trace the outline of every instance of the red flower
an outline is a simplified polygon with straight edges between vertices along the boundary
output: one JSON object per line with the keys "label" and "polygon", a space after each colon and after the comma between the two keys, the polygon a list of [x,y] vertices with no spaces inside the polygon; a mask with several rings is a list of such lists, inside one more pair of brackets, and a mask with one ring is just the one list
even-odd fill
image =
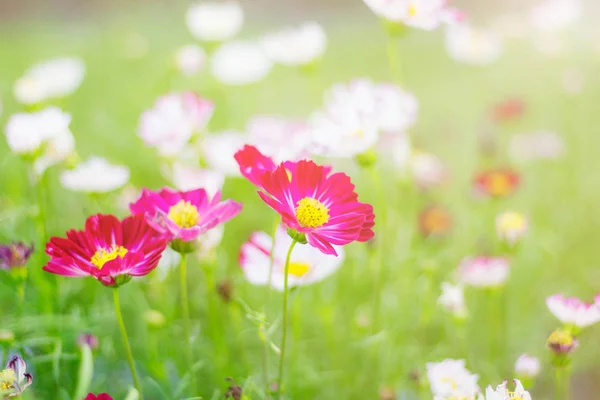
{"label": "red flower", "polygon": [[156,268],[163,252],[168,244],[163,236],[148,225],[143,215],[127,217],[120,222],[115,216],[98,214],[88,218],[83,231],[70,230],[66,234],[66,238],[52,237],[46,246],[46,253],[52,258],[43,269],[48,272],[59,275],[77,277],[93,276],[106,286],[118,286],[130,280],[132,276],[144,276]]}
{"label": "red flower", "polygon": [[477,191],[486,195],[494,197],[504,197],[510,195],[516,190],[520,183],[520,177],[516,172],[509,169],[494,169],[478,174],[475,178],[475,187]]}
{"label": "red flower", "polygon": [[311,161],[304,160],[293,164],[293,171],[287,168],[284,162],[273,170],[254,175],[263,191],[259,191],[260,198],[281,215],[284,225],[305,237],[308,243],[324,253],[338,255],[332,245],[344,245],[354,241],[365,242],[374,236],[373,229],[375,216],[371,205],[358,202],[358,197],[348,176],[342,173],[329,174],[332,168],[318,165]]}
{"label": "red flower", "polygon": [[492,108],[491,113],[491,117],[493,121],[499,123],[516,119],[520,117],[524,114],[525,110],[525,105],[524,101],[518,98],[512,98],[497,104]]}
{"label": "red flower", "polygon": [[98,395],[94,395],[93,393],[89,393],[83,400],[113,400],[112,397],[105,393],[102,393]]}

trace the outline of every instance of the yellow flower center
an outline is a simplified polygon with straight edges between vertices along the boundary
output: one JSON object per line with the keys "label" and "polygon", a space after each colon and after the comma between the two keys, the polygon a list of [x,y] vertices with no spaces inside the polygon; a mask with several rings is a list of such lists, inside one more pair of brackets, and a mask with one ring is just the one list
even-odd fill
{"label": "yellow flower center", "polygon": [[573,345],[574,338],[571,332],[567,330],[563,329],[558,329],[554,331],[549,337],[547,341],[550,344],[555,344],[568,347]]}
{"label": "yellow flower center", "polygon": [[488,190],[492,195],[501,196],[508,194],[510,191],[512,186],[510,181],[508,177],[504,174],[500,173],[492,173],[489,177],[488,186]]}
{"label": "yellow flower center", "polygon": [[508,391],[507,393],[508,397],[508,400],[524,400],[524,399],[519,393],[513,392]]}
{"label": "yellow flower center", "polygon": [[321,227],[329,221],[329,210],[322,202],[310,197],[305,197],[299,201],[295,211],[297,220],[301,226],[313,228]]}
{"label": "yellow flower center", "polygon": [[298,262],[290,262],[289,266],[288,267],[288,274],[293,276],[300,277],[304,276],[310,269],[310,265],[306,263]]}
{"label": "yellow flower center", "polygon": [[499,221],[499,226],[500,230],[505,231],[519,231],[525,229],[526,225],[526,221],[523,215],[513,212],[503,214]]}
{"label": "yellow flower center", "polygon": [[410,4],[408,8],[408,16],[413,17],[415,17],[417,14],[417,8],[414,4]]}
{"label": "yellow flower center", "polygon": [[8,368],[1,371],[0,372],[0,390],[8,390],[12,388],[14,383],[16,380],[16,375],[13,369]]}
{"label": "yellow flower center", "polygon": [[119,257],[123,258],[127,254],[128,250],[122,246],[118,246],[113,244],[111,248],[107,249],[102,248],[97,250],[93,257],[91,259],[91,263],[98,267],[98,269],[102,269],[105,263],[113,260]]}
{"label": "yellow flower center", "polygon": [[190,228],[196,225],[200,216],[199,215],[197,208],[188,201],[180,200],[178,203],[170,207],[168,214],[168,218],[177,224],[180,228]]}

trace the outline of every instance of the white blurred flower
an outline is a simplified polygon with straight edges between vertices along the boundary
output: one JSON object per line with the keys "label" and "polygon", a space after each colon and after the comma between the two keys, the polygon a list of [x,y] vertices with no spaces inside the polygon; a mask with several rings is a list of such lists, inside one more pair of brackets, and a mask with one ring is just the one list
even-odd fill
{"label": "white blurred flower", "polygon": [[233,155],[247,143],[247,137],[245,134],[233,131],[226,131],[220,133],[212,134],[205,136],[201,143],[201,150],[204,160],[210,168],[228,176],[241,176],[239,166]]}
{"label": "white blurred flower", "polygon": [[532,400],[529,392],[525,391],[521,383],[518,379],[514,379],[515,387],[515,391],[510,391],[506,389],[507,384],[506,380],[494,390],[493,390],[491,386],[487,387],[485,396],[485,400],[508,400],[512,399],[527,400]]}
{"label": "white blurred flower", "polygon": [[446,33],[446,49],[449,55],[454,59],[460,62],[473,65],[487,65],[493,63],[500,57],[503,47],[502,38],[493,31],[474,28],[466,24],[457,24],[447,28]]}
{"label": "white blurred flower", "polygon": [[413,152],[411,140],[408,134],[404,133],[404,134],[395,135],[390,146],[392,152],[393,164],[398,170],[401,175],[405,175],[408,170],[411,160],[411,155]]}
{"label": "white blurred flower", "polygon": [[426,30],[433,30],[443,23],[453,23],[462,19],[462,13],[448,6],[448,0],[363,0],[368,7],[377,15],[386,20],[404,24],[409,26]]}
{"label": "white blurred flower", "polygon": [[574,68],[570,68],[563,72],[562,80],[562,84],[565,91],[569,94],[573,95],[577,95],[581,93],[584,89],[585,85],[585,78],[583,73],[581,70]]}
{"label": "white blurred flower", "polygon": [[454,284],[447,282],[443,282],[441,286],[442,293],[438,298],[436,302],[446,310],[458,318],[465,318],[467,315],[467,311],[465,303],[463,284]]}
{"label": "white blurred flower", "polygon": [[[343,248],[335,246],[339,256],[327,255],[310,246],[300,246],[295,248],[291,256],[288,273],[289,287],[305,285],[320,281],[331,275],[339,269],[344,259],[344,253]],[[249,241],[244,244],[241,249],[240,263],[247,280],[251,283],[257,285],[269,285],[269,270],[272,239],[270,235],[264,232],[254,232]],[[286,255],[292,240],[284,228],[280,227],[277,232],[275,239],[274,257],[270,286],[279,291],[283,291],[284,285]]]}
{"label": "white blurred flower", "polygon": [[462,260],[458,268],[458,275],[461,282],[474,287],[483,288],[498,287],[503,285],[509,276],[510,267],[508,262],[505,258],[499,257],[488,257],[481,256],[477,257],[466,258]]}
{"label": "white blurred flower", "polygon": [[266,55],[262,47],[258,43],[249,41],[233,41],[221,45],[214,53],[211,60],[211,74],[220,82],[227,85],[245,85],[257,82],[263,80],[268,74],[272,67],[272,62]]}
{"label": "white blurred flower", "polygon": [[431,391],[435,400],[442,399],[474,399],[479,392],[479,388],[477,384],[478,379],[478,375],[472,373],[465,368],[465,360],[446,359],[440,362],[426,364],[427,375]]}
{"label": "white blurred flower", "polygon": [[297,27],[284,29],[278,32],[272,33],[264,36],[261,41],[267,55],[273,62],[279,63],[285,65],[297,66],[310,64],[321,57],[325,51],[327,44],[327,38],[324,30],[317,22],[307,22]]}
{"label": "white blurred flower", "polygon": [[448,175],[446,167],[438,157],[431,153],[415,152],[410,159],[410,170],[416,184],[420,187],[426,189],[441,185],[446,180]]}
{"label": "white blurred flower", "polygon": [[85,74],[85,65],[81,59],[77,58],[57,58],[40,63],[33,66],[20,78],[15,82],[14,89],[14,94],[17,101],[24,104],[37,104],[53,98],[59,98],[67,96],[71,94],[80,86]]}
{"label": "white blurred flower", "polygon": [[498,215],[495,220],[496,230],[498,237],[510,245],[514,245],[522,236],[526,234],[529,228],[529,224],[527,219],[523,214],[512,211],[507,211]]}
{"label": "white blurred flower", "polygon": [[241,30],[244,20],[244,11],[240,4],[236,1],[203,1],[192,4],[188,9],[186,17],[186,21],[188,28],[194,37],[202,41],[215,42],[219,42],[231,39]]}
{"label": "white blurred flower", "polygon": [[563,155],[565,146],[563,139],[557,133],[550,131],[537,131],[531,133],[514,135],[510,140],[508,148],[509,155],[513,160],[520,161],[529,161],[539,159],[556,159]]}
{"label": "white blurred flower", "polygon": [[546,298],[546,304],[551,313],[564,324],[579,328],[584,328],[600,322],[600,307],[594,303],[587,303],[575,297],[566,297],[561,294],[556,294]]}
{"label": "white blurred flower", "polygon": [[316,153],[332,157],[352,157],[370,150],[377,142],[381,132],[401,134],[415,122],[418,108],[418,104],[415,97],[392,84],[377,84],[368,79],[355,79],[347,84],[336,84],[325,93],[325,103],[323,109],[313,113],[309,122]]}
{"label": "white blurred flower", "polygon": [[532,8],[530,16],[530,21],[533,28],[539,31],[548,32],[555,32],[567,28],[576,24],[580,20],[583,13],[581,1],[577,0],[544,0]]}
{"label": "white blurred flower", "polygon": [[192,92],[167,94],[157,99],[153,107],[142,114],[138,134],[148,146],[155,147],[160,155],[164,157],[174,157],[183,151],[194,134],[202,132],[211,118],[215,105],[210,101],[202,98]]}
{"label": "white blurred flower", "polygon": [[197,239],[197,246],[196,255],[199,260],[210,258],[218,247],[222,240],[224,235],[224,230],[225,226],[221,224],[216,227],[207,231],[207,232],[201,235]]}
{"label": "white blurred flower", "polygon": [[225,178],[224,174],[220,172],[208,169],[186,165],[182,163],[176,162],[172,168],[171,179],[176,188],[181,191],[187,191],[200,188],[204,188],[211,197],[221,190],[223,186]]}
{"label": "white blurred flower", "polygon": [[251,118],[246,125],[246,131],[248,135],[248,144],[254,145],[264,154],[274,159],[276,163],[291,160],[298,160],[309,156],[308,150],[311,138],[310,137],[307,124],[303,122],[275,116],[259,115]]}
{"label": "white blurred flower", "polygon": [[516,360],[514,369],[515,373],[519,378],[530,379],[537,377],[540,373],[541,367],[540,361],[536,357],[530,356],[527,354],[523,354]]}
{"label": "white blurred flower", "polygon": [[175,54],[175,64],[178,71],[184,75],[191,76],[196,74],[204,67],[206,60],[206,54],[202,47],[192,44],[180,47]]}
{"label": "white blurred flower", "polygon": [[112,191],[122,187],[129,181],[130,173],[128,168],[124,166],[111,164],[105,159],[98,157],[92,157],[86,161],[79,164],[75,169],[63,171],[60,176],[60,181],[64,188],[74,191],[93,193],[103,193]]}
{"label": "white blurred flower", "polygon": [[117,197],[116,201],[116,205],[118,209],[125,213],[130,213],[130,204],[134,202],[139,198],[141,191],[142,190],[130,184],[122,189]]}
{"label": "white blurred flower", "polygon": [[7,141],[10,148],[14,153],[35,158],[34,167],[36,174],[41,175],[48,167],[66,159],[74,150],[74,138],[69,128],[72,116],[56,107],[49,107],[40,111],[31,113],[18,113],[11,116],[8,121],[5,130]]}
{"label": "white blurred flower", "polygon": [[178,267],[181,261],[181,254],[172,249],[169,245],[163,252],[157,267],[154,273],[152,276],[159,281],[164,281],[169,275],[170,271]]}

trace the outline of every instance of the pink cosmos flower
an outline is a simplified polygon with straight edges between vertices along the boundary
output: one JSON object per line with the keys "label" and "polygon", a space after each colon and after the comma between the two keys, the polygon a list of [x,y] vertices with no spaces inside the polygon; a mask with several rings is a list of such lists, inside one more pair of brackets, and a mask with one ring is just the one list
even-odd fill
{"label": "pink cosmos flower", "polygon": [[183,242],[189,242],[195,240],[200,235],[222,223],[227,222],[238,214],[242,208],[242,204],[229,199],[222,202],[220,192],[216,193],[211,199],[204,189],[199,189],[181,192],[165,188],[156,193],[145,188],[138,200],[130,205],[130,210],[134,215],[141,214],[146,216],[148,223],[160,232],[165,233],[170,240],[179,239]]}
{"label": "pink cosmos flower", "polygon": [[119,286],[129,281],[132,276],[143,276],[155,269],[167,244],[165,238],[151,227],[142,216],[131,216],[119,221],[115,216],[98,214],[87,218],[83,231],[71,230],[66,233],[66,238],[52,237],[46,246],[46,252],[51,258],[47,265],[43,267],[45,271],[62,276],[81,277],[91,276],[97,279],[106,286]]}
{"label": "pink cosmos flower", "polygon": [[[299,240],[305,239],[312,246],[327,254],[338,255],[333,245],[345,245],[354,241],[365,242],[374,236],[373,229],[375,216],[371,205],[358,202],[358,196],[354,191],[354,186],[348,176],[342,173],[330,174],[332,168],[318,165],[311,161],[303,160],[295,164],[291,172],[283,162],[273,170],[264,169],[263,174],[253,173],[252,177],[257,179],[260,188],[259,195],[268,205],[280,214],[285,225],[299,234]],[[260,171],[257,166],[253,171]]]}
{"label": "pink cosmos flower", "polygon": [[[242,149],[237,152],[234,157],[238,164],[242,175],[255,185],[260,186],[260,177],[265,172],[273,172],[277,167],[277,165],[273,159],[260,152],[255,146],[245,145]],[[289,161],[285,161],[283,164],[289,176],[292,176],[296,170],[297,162]],[[323,166],[323,167],[328,175],[331,171],[331,167],[327,166]]]}
{"label": "pink cosmos flower", "polygon": [[491,257],[480,256],[476,257],[471,257],[463,259],[458,268],[458,274],[461,281],[470,286],[485,288],[486,287],[495,287],[503,285],[508,278],[510,266],[507,260],[501,257]]}
{"label": "pink cosmos flower", "polygon": [[546,298],[546,304],[551,313],[563,323],[567,325],[573,326],[581,329],[594,324],[600,321],[600,308],[594,303],[587,303],[575,297],[566,297],[561,294],[555,294]]}
{"label": "pink cosmos flower", "polygon": [[211,101],[204,99],[192,92],[184,92],[180,93],[171,93],[158,98],[152,108],[144,112],[141,117],[138,134],[148,146],[155,147],[161,156],[168,157],[174,157],[185,148],[194,134],[203,130],[212,116],[214,105]]}
{"label": "pink cosmos flower", "polygon": [[98,395],[94,395],[93,393],[89,393],[83,400],[113,400],[113,398],[107,394],[106,393],[102,393]]}
{"label": "pink cosmos flower", "polygon": [[448,0],[363,0],[366,4],[376,15],[387,20],[404,24],[409,26],[426,30],[433,30],[443,23],[451,23],[460,21],[464,16],[461,12],[448,6]]}

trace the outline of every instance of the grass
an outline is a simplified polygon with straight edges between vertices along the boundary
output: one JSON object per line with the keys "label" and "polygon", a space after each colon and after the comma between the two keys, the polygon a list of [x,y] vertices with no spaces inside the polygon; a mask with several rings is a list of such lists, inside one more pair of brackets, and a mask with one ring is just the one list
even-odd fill
{"label": "grass", "polygon": [[[374,398],[380,387],[389,386],[407,398],[430,397],[408,377],[423,374],[425,362],[451,357],[466,358],[469,369],[480,374],[481,387],[512,376],[512,362],[524,351],[547,360],[544,340],[557,323],[546,309],[543,298],[558,291],[589,298],[600,290],[596,232],[600,222],[600,193],[596,172],[600,167],[598,125],[599,82],[593,79],[599,57],[586,51],[573,50],[566,58],[550,59],[536,54],[529,43],[510,42],[502,59],[491,67],[477,68],[457,64],[446,56],[440,34],[415,33],[398,43],[403,85],[417,95],[421,106],[418,123],[411,133],[417,146],[439,155],[450,168],[452,180],[448,187],[425,194],[401,183],[392,167],[383,166],[387,220],[378,220],[377,238],[384,241],[379,328],[361,325],[361,320],[372,320],[373,277],[368,245],[350,245],[344,267],[328,280],[299,290],[292,298],[285,394],[293,399]],[[321,92],[333,83],[365,75],[381,81],[392,79],[386,57],[385,37],[372,18],[330,21],[330,47],[318,73],[310,77],[278,66],[263,84],[241,88],[220,88],[205,74],[190,80],[169,74],[168,65],[173,48],[191,41],[176,12],[163,15],[110,18],[67,24],[52,22],[24,22],[0,27],[0,93],[5,107],[0,122],[19,109],[12,98],[11,84],[31,63],[52,56],[75,54],[84,58],[89,69],[82,87],[61,105],[73,115],[72,127],[80,156],[99,155],[130,166],[134,186],[158,188],[166,183],[160,175],[157,156],[136,137],[137,117],[167,90],[193,89],[218,103],[211,130],[242,129],[250,115],[264,113],[303,117],[321,104]],[[186,374],[177,270],[162,283],[150,278],[130,283],[121,289],[123,311],[147,399],[222,398],[231,376],[252,400],[262,398],[261,344],[256,325],[236,302],[226,303],[213,298],[215,318],[209,320],[205,266],[192,258],[188,267],[190,301],[199,393],[191,393],[181,380]],[[51,313],[45,313],[48,303],[31,284],[27,287],[24,317],[17,318],[16,295],[4,277],[0,294],[4,312],[0,325],[15,332],[34,375],[34,385],[24,399],[69,399],[76,385],[79,354],[75,341],[80,332],[91,331],[101,339],[95,358],[94,392],[108,391],[115,399],[124,399],[131,381],[112,307],[111,292],[94,281],[57,278],[38,272],[45,260],[42,243],[37,243],[38,255],[29,263],[30,275],[42,277],[60,289],[50,303]],[[457,325],[435,305],[440,283],[449,278],[462,257],[479,252],[482,241],[494,245],[493,224],[494,210],[517,209],[530,215],[533,229],[512,258],[511,278],[502,294],[507,313],[502,321],[494,305],[486,306],[486,293],[468,290],[469,319],[464,325]],[[515,196],[492,205],[471,196],[470,177],[483,166],[477,151],[477,134],[489,128],[504,141],[512,133],[548,128],[562,133],[567,145],[566,156],[555,162],[540,162],[517,166],[524,175],[524,186]],[[262,311],[267,297],[265,289],[246,284],[237,263],[239,248],[253,230],[269,230],[275,216],[256,196],[250,184],[240,179],[227,180],[224,195],[244,202],[245,211],[229,224],[215,260],[216,280],[232,279],[235,293],[254,311]],[[35,240],[35,194],[29,183],[26,166],[0,142],[0,240]],[[59,187],[56,169],[48,173],[48,228],[50,235],[62,235],[67,229],[81,227],[86,216],[94,212],[118,212],[111,197],[93,201]],[[417,211],[434,200],[451,208],[456,226],[450,236],[439,241],[423,240],[416,230]],[[485,115],[491,103],[515,95],[523,97],[528,107],[524,119],[498,128],[488,123]],[[597,327],[583,335],[573,368],[580,374],[597,369],[600,348],[593,340]],[[577,67],[589,78],[581,95],[566,95],[560,84],[566,67]],[[148,39],[150,53],[135,61],[123,57],[124,39],[135,31]],[[372,180],[352,165],[341,165],[354,176],[361,197],[378,205]],[[551,398],[552,372],[548,362],[533,398]],[[160,310],[167,318],[166,326],[151,329],[142,317],[147,309]],[[280,313],[281,295],[272,293],[267,309],[271,323]],[[490,348],[490,340],[500,328],[506,335],[505,348]],[[277,357],[271,354],[269,365],[273,380]]]}

